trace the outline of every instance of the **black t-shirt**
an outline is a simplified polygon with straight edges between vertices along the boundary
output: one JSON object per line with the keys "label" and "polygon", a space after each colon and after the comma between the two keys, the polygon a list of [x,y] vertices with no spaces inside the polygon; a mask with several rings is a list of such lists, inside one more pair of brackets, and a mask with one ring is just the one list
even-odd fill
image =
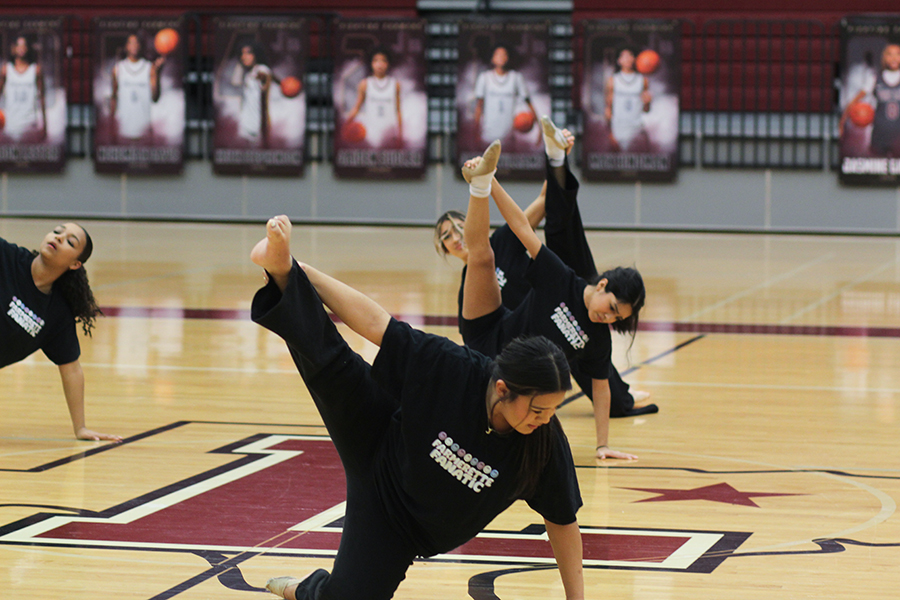
{"label": "black t-shirt", "polygon": [[[527,437],[514,431],[507,434],[487,433],[486,393],[490,378],[491,361],[483,355],[438,336],[424,333],[393,319],[387,329],[372,369],[372,376],[386,393],[399,399],[401,407],[394,416],[375,478],[388,513],[396,526],[404,532],[426,556],[448,551],[471,539],[499,514],[514,502],[520,456]],[[552,457],[543,472],[534,495],[526,499],[529,505],[551,523],[572,524],[582,503],[569,444],[561,428],[555,427]]]}
{"label": "black t-shirt", "polygon": [[31,266],[34,256],[30,251],[8,242],[0,238],[0,320],[0,368],[22,360],[40,348],[50,360],[58,365],[70,363],[80,358],[80,350],[74,316],[68,304],[60,294],[52,290],[49,295],[43,293],[35,286],[31,273]]}
{"label": "black t-shirt", "polygon": [[532,289],[519,306],[511,312],[503,306],[496,312],[478,319],[461,321],[461,330],[466,344],[488,355],[497,355],[510,340],[523,335],[542,335],[557,344],[571,361],[575,361],[580,371],[594,379],[608,379],[611,356],[611,336],[608,324],[591,322],[584,301],[584,291],[588,284],[544,245],[528,266],[525,276]]}
{"label": "black t-shirt", "polygon": [[[496,230],[490,237],[490,243],[494,253],[496,273],[501,290],[502,305],[510,309],[514,309],[520,304],[531,289],[530,285],[525,278],[525,272],[531,260],[524,246],[508,225],[504,225]],[[461,318],[463,291],[466,275],[466,267],[463,267],[461,281],[458,294],[458,311]]]}

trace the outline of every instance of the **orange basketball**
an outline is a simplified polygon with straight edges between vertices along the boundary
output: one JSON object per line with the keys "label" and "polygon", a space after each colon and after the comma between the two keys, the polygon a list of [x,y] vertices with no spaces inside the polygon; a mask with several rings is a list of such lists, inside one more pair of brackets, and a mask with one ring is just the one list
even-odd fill
{"label": "orange basketball", "polygon": [[156,35],[154,41],[154,45],[156,50],[159,54],[166,55],[172,52],[177,47],[179,40],[179,35],[173,28],[166,28],[159,31]]}
{"label": "orange basketball", "polygon": [[522,133],[527,133],[533,128],[535,120],[532,113],[523,111],[517,114],[514,118],[513,125],[516,130]]}
{"label": "orange basketball", "polygon": [[298,78],[291,76],[283,78],[280,85],[282,94],[286,97],[293,98],[299,94],[302,88],[302,83]]}
{"label": "orange basketball", "polygon": [[652,50],[648,49],[638,53],[635,65],[638,72],[646,75],[655,72],[660,63],[660,57],[658,53]]}
{"label": "orange basketball", "polygon": [[361,123],[354,120],[344,124],[341,134],[343,139],[348,142],[357,143],[365,139],[366,135],[366,127]]}
{"label": "orange basketball", "polygon": [[0,110],[0,130],[2,130],[5,126],[5,114],[3,110]]}
{"label": "orange basketball", "polygon": [[864,127],[870,125],[874,119],[874,108],[868,103],[857,101],[850,104],[848,115],[851,121],[858,127]]}

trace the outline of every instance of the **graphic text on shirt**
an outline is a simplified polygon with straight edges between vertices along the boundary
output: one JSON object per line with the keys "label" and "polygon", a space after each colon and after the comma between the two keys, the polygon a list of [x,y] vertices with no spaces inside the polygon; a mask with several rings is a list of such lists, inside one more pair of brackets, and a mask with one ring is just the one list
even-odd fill
{"label": "graphic text on shirt", "polygon": [[485,487],[490,487],[498,476],[499,472],[459,446],[446,432],[441,432],[433,442],[430,457],[461,483],[476,493],[480,493]]}
{"label": "graphic text on shirt", "polygon": [[589,337],[579,324],[570,310],[563,301],[559,306],[555,308],[550,318],[554,322],[571,346],[577,350],[583,349],[589,340]]}
{"label": "graphic text on shirt", "polygon": [[496,274],[498,283],[501,290],[506,285],[507,279],[503,270],[499,267],[495,267]]}
{"label": "graphic text on shirt", "polygon": [[7,314],[32,337],[36,337],[40,332],[44,325],[44,320],[37,315],[32,311],[20,300],[13,295]]}

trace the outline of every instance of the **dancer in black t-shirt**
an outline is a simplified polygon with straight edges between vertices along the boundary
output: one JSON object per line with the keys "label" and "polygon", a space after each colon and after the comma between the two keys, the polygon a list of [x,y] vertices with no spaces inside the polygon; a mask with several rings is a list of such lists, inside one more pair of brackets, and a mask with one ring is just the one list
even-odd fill
{"label": "dancer in black t-shirt", "polygon": [[[470,198],[464,233],[468,251],[467,277],[464,286],[462,333],[466,344],[490,356],[495,355],[512,339],[520,335],[542,335],[560,345],[569,359],[577,361],[579,371],[590,377],[594,406],[598,458],[634,458],[636,456],[610,449],[608,443],[610,403],[609,376],[611,347],[610,326],[617,331],[634,333],[645,296],[643,281],[636,269],[620,267],[604,272],[596,284],[589,284],[540,241],[524,213],[493,178],[500,152],[500,142],[495,142],[486,151],[483,160],[466,162],[462,173],[470,185]],[[491,195],[509,225],[532,258],[525,275],[533,289],[522,303],[513,311],[503,307],[495,272],[494,256],[490,246],[488,199]]]}
{"label": "dancer in black t-shirt", "polygon": [[[492,232],[490,239],[491,246],[495,254],[495,263],[498,282],[500,286],[504,306],[511,308],[518,306],[532,287],[523,276],[529,260],[524,247],[507,224]],[[464,264],[461,274],[460,286],[458,292],[458,310],[461,310],[463,289],[466,273],[466,265],[468,254],[463,235],[465,214],[452,210],[444,213],[435,224],[434,233],[434,241],[437,252],[444,257],[449,255],[461,260]],[[531,225],[536,228],[544,216],[544,203],[542,195],[524,210]]]}
{"label": "dancer in black t-shirt", "polygon": [[[546,215],[545,232],[546,245],[579,276],[592,284],[600,280],[586,237],[577,202],[579,183],[568,167],[567,157],[574,145],[574,137],[568,129],[559,130],[545,115],[541,120],[547,155],[547,176],[540,194],[524,211],[531,227],[535,230]],[[498,282],[500,286],[503,306],[512,310],[519,306],[531,288],[524,274],[531,260],[524,247],[507,224],[491,233],[490,244],[494,254]],[[608,381],[610,389],[610,417],[627,417],[658,412],[658,406],[647,403],[650,394],[644,391],[630,390],[630,386],[623,380],[615,366],[611,364]],[[468,257],[463,235],[465,215],[458,211],[447,211],[436,221],[434,243],[439,254],[455,256],[466,264]],[[585,395],[592,400],[592,379],[572,364],[573,376]],[[464,265],[458,296],[458,311],[461,311],[466,269]],[[551,160],[550,153],[564,151],[561,158],[557,153]]]}
{"label": "dancer in black t-shirt", "polygon": [[83,228],[73,223],[64,223],[46,235],[38,251],[30,251],[0,238],[0,300],[3,313],[0,317],[0,368],[19,362],[39,349],[58,367],[76,438],[84,440],[101,440],[122,441],[119,436],[92,431],[86,427],[84,409],[84,376],[79,360],[80,348],[76,330],[76,321],[81,323],[85,334],[90,335],[96,317],[100,312],[90,288],[83,263],[91,256],[93,246],[91,238]]}
{"label": "dancer in black t-shirt", "polygon": [[[370,298],[309,266],[296,263],[289,253],[290,221],[282,215],[268,221],[266,238],[257,244],[250,257],[267,271],[269,282],[253,298],[252,319],[284,338],[341,458],[347,478],[347,501],[341,541],[331,574],[320,569],[302,580],[289,577],[270,578],[267,589],[289,600],[386,600],[392,596],[415,557],[444,553],[469,540],[518,498],[524,498],[544,519],[568,598],[583,598],[582,547],[576,516],[581,500],[568,442],[554,413],[571,386],[565,355],[547,339],[536,337],[514,340],[494,361],[445,338],[420,332],[394,319]],[[323,307],[322,303],[355,332],[381,348],[371,367],[346,344]]]}

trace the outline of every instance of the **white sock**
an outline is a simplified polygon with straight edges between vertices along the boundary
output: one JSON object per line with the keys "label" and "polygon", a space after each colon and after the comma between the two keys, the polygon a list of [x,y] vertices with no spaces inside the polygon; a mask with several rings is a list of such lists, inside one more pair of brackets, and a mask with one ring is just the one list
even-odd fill
{"label": "white sock", "polygon": [[558,147],[555,142],[550,142],[544,135],[545,151],[549,159],[550,165],[554,167],[562,166],[565,161],[566,154],[564,149]]}
{"label": "white sock", "polygon": [[470,195],[477,198],[485,198],[491,195],[492,181],[496,172],[496,169],[489,173],[472,177],[472,180],[470,184]]}

